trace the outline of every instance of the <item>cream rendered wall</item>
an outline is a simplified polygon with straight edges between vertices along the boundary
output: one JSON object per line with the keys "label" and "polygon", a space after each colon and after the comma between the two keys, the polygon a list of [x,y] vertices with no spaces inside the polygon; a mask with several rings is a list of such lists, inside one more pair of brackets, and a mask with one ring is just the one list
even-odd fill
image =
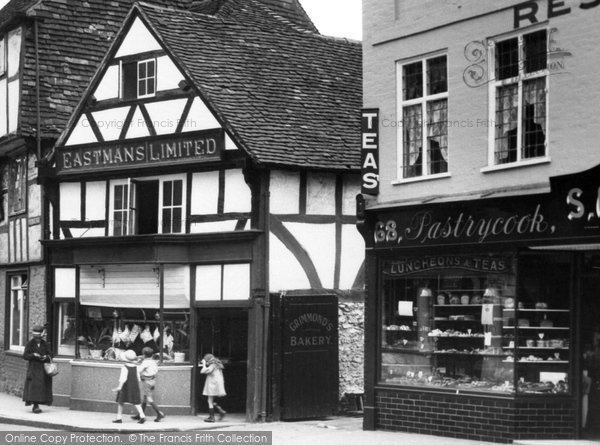
{"label": "cream rendered wall", "polygon": [[270,176],[270,212],[273,214],[299,214],[300,186],[300,174],[297,172],[290,172],[273,170]]}
{"label": "cream rendered wall", "polygon": [[92,182],[86,182],[85,192],[86,190],[85,204],[85,214],[86,220],[91,221],[105,220],[106,216],[105,210],[106,194],[106,181],[94,181]]}
{"label": "cream rendered wall", "polygon": [[[513,31],[513,9],[506,10],[386,43],[380,43],[384,30],[364,37],[364,107],[380,108],[380,192],[377,203],[463,193],[479,193],[483,190],[501,190],[507,187],[523,188],[535,184],[548,184],[548,177],[581,171],[600,163],[596,148],[600,125],[600,121],[592,117],[600,114],[600,90],[595,86],[600,59],[591,56],[597,53],[598,21],[600,17],[600,6],[585,11],[578,7],[580,2],[565,2],[572,7],[571,13],[550,19],[549,28],[555,28],[556,45],[573,55],[564,59],[565,68],[549,75],[549,121],[548,134],[550,163],[526,167],[520,167],[485,173],[481,170],[488,165],[488,89],[486,84],[475,88],[467,86],[462,75],[471,63],[465,58],[465,46],[471,42],[501,35]],[[441,50],[447,51],[448,61],[449,119],[452,123],[449,128],[450,177],[395,185],[397,160],[396,151],[397,127],[392,124],[398,121],[396,114],[396,61]],[[372,29],[379,19],[389,24],[391,19],[382,20],[389,7],[388,2],[366,0],[364,10],[365,26]],[[430,8],[420,24],[429,28],[452,19],[444,8]],[[393,22],[393,28],[396,38],[406,34],[406,26],[411,27],[410,16]],[[547,2],[540,2],[539,21],[545,20]],[[487,0],[469,11],[493,8]],[[458,1],[445,4],[476,3]],[[416,1],[402,3],[417,5]]]}

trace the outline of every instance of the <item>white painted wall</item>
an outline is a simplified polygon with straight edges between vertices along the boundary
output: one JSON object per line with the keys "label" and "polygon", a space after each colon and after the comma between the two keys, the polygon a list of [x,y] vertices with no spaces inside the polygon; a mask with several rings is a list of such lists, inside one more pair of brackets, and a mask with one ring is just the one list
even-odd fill
{"label": "white painted wall", "polygon": [[226,221],[195,223],[190,224],[190,233],[209,233],[230,231],[234,231],[238,220],[227,220]]}
{"label": "white painted wall", "polygon": [[360,268],[364,261],[365,255],[365,244],[362,237],[354,225],[343,225],[342,230],[342,248],[340,270],[340,289],[351,289],[356,278]]}
{"label": "white painted wall", "polygon": [[273,170],[270,176],[270,212],[275,215],[282,214],[299,214],[300,175],[298,172],[291,172]]}
{"label": "white painted wall", "polygon": [[117,107],[111,109],[93,112],[92,115],[105,141],[110,141],[117,140],[120,135],[127,115],[129,111],[130,107]]}
{"label": "white painted wall", "polygon": [[63,182],[59,184],[60,198],[60,221],[81,220],[81,186],[79,182]]}
{"label": "white painted wall", "polygon": [[139,18],[136,18],[116,53],[116,57],[121,57],[140,53],[150,51],[163,49],[162,48],[159,43],[142,22]]}
{"label": "white painted wall", "polygon": [[85,212],[86,220],[92,221],[105,220],[106,216],[105,212],[106,192],[106,182],[103,181],[86,182],[86,193]]}
{"label": "white painted wall", "polygon": [[182,99],[169,100],[149,103],[145,105],[155,130],[158,135],[169,134],[175,133],[186,104],[187,99]]}
{"label": "white painted wall", "polygon": [[241,169],[231,169],[225,171],[225,189],[224,212],[227,213],[235,212],[244,213],[251,211],[251,191],[244,179],[243,173]]}
{"label": "white painted wall", "polygon": [[221,126],[205,104],[199,97],[196,97],[191,107],[187,118],[183,127],[183,132],[196,131],[210,129],[221,128]]}
{"label": "white painted wall", "polygon": [[219,181],[219,171],[210,171],[209,172],[193,173],[192,178],[191,215],[208,215],[217,213],[218,203]]}
{"label": "white painted wall", "polygon": [[70,135],[65,143],[65,146],[77,145],[87,143],[93,143],[98,142],[96,137],[86,116],[85,115],[81,115],[76,123],[73,127],[72,131]]}
{"label": "white painted wall", "polygon": [[172,61],[169,56],[162,56],[157,58],[157,91],[161,91],[179,88],[179,82],[184,80],[184,75],[180,72]]}
{"label": "white painted wall", "polygon": [[107,69],[98,86],[93,94],[97,100],[115,99],[120,97],[120,65],[110,65]]}
{"label": "white painted wall", "polygon": [[270,252],[269,265],[270,291],[275,292],[290,289],[309,289],[310,285],[307,277],[303,269],[296,259],[292,254],[275,235],[270,234]]}
{"label": "white painted wall", "polygon": [[307,214],[328,215],[335,215],[335,175],[326,173],[309,172],[307,176],[307,187],[306,210]]}
{"label": "white painted wall", "polygon": [[323,287],[331,289],[334,287],[334,276],[336,247],[335,242],[335,224],[317,224],[295,223],[284,223],[285,226],[307,252],[315,266]]}

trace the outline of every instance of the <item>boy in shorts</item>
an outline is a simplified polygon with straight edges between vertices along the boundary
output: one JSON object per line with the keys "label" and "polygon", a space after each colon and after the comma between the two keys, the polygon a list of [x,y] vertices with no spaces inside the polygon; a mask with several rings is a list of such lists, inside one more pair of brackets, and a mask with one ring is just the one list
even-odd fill
{"label": "boy in shorts", "polygon": [[144,347],[142,353],[144,358],[139,368],[143,396],[142,409],[144,411],[148,402],[153,408],[157,415],[155,422],[160,422],[165,416],[165,415],[154,401],[153,395],[156,383],[156,376],[158,372],[158,367],[156,362],[152,357],[154,352],[152,348]]}

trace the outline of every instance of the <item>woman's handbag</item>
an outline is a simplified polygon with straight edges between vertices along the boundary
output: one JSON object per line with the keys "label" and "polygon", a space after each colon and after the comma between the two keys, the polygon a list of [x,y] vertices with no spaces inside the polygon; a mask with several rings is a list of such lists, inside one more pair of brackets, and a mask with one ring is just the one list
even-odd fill
{"label": "woman's handbag", "polygon": [[43,363],[44,367],[45,373],[51,377],[52,377],[56,376],[59,372],[57,364],[51,360],[50,362]]}

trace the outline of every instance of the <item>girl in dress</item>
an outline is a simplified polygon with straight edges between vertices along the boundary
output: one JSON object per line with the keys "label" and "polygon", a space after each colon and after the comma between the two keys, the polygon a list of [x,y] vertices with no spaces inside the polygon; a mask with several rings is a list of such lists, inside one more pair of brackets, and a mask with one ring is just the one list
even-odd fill
{"label": "girl in dress", "polygon": [[146,421],[144,412],[141,407],[140,378],[140,374],[136,362],[137,356],[133,350],[128,350],[123,354],[123,358],[127,361],[121,369],[118,387],[113,389],[117,394],[116,402],[118,403],[117,417],[112,423],[122,423],[123,407],[124,403],[129,403],[134,405],[138,413],[139,418],[138,423],[142,424]]}
{"label": "girl in dress", "polygon": [[205,419],[205,422],[215,422],[215,418],[214,416],[215,408],[219,413],[219,420],[222,420],[226,412],[214,401],[215,397],[224,397],[226,394],[224,383],[223,371],[224,367],[221,361],[211,354],[206,354],[201,362],[201,373],[206,375],[206,379],[203,391],[203,395],[208,397],[209,417]]}

